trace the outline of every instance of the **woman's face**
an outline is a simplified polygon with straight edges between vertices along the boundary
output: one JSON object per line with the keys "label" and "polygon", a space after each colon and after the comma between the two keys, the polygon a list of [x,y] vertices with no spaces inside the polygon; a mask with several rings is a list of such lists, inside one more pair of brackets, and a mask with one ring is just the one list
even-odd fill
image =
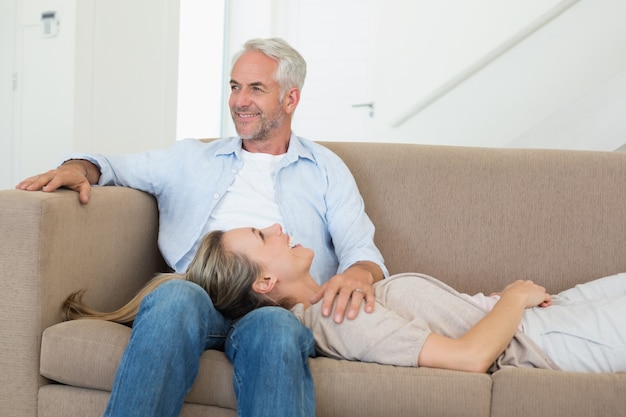
{"label": "woman's face", "polygon": [[297,278],[309,271],[314,254],[312,250],[299,245],[294,245],[289,235],[284,234],[280,225],[275,224],[265,229],[243,228],[230,230],[224,234],[223,241],[226,248],[244,254],[250,259],[262,266],[263,274],[276,277],[283,280]]}

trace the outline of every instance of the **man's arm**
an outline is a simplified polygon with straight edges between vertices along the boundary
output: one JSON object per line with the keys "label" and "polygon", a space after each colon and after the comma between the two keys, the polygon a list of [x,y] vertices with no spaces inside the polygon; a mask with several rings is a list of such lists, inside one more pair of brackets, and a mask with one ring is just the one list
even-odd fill
{"label": "man's arm", "polygon": [[87,204],[89,200],[91,185],[97,183],[101,174],[99,168],[94,164],[86,160],[78,159],[73,159],[65,162],[56,169],[50,170],[42,174],[27,178],[16,185],[16,189],[31,191],[41,190],[45,192],[52,192],[59,188],[64,187],[75,191],[79,193],[79,199],[82,204]]}

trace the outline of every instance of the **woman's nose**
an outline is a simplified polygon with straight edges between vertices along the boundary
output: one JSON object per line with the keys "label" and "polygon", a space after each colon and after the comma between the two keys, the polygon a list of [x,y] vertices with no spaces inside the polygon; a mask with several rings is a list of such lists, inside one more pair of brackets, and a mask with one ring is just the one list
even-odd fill
{"label": "woman's nose", "polygon": [[266,229],[271,233],[273,233],[280,236],[283,233],[281,224],[276,223]]}

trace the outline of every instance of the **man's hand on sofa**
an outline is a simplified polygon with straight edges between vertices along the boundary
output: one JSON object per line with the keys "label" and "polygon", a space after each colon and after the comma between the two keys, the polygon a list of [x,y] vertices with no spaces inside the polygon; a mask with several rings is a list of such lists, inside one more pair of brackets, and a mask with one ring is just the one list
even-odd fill
{"label": "man's hand on sofa", "polygon": [[97,182],[100,176],[99,168],[90,162],[85,160],[69,160],[56,169],[50,170],[44,173],[34,176],[25,179],[16,185],[16,189],[31,191],[37,191],[52,192],[62,187],[70,189],[79,193],[79,199],[82,204],[88,204],[92,184]]}

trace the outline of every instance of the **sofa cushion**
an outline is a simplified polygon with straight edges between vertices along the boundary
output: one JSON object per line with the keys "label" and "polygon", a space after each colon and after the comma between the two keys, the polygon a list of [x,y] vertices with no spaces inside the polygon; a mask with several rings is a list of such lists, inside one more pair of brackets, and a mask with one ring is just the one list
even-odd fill
{"label": "sofa cushion", "polygon": [[64,384],[109,391],[111,389],[117,366],[130,337],[131,329],[123,325],[106,321],[86,319],[61,323],[48,328],[43,332],[42,341],[40,367],[41,375]]}
{"label": "sofa cushion", "polygon": [[[99,320],[83,319],[56,324],[43,331],[41,353],[41,375],[63,384],[106,391],[111,391],[115,373],[125,348],[130,338],[131,329],[125,325]],[[201,357],[199,373],[195,383],[186,400],[188,402],[236,409],[236,402],[232,385],[232,365],[221,351],[206,350]]]}
{"label": "sofa cushion", "polygon": [[600,373],[596,374],[556,371],[542,369],[520,368],[504,368],[492,375],[493,381],[493,388],[491,417],[507,417],[512,415],[510,410],[515,410],[515,415],[529,416],[534,415],[579,417],[596,416],[623,416],[626,412],[626,397],[623,392],[626,384],[626,372],[616,373]]}
{"label": "sofa cushion", "polygon": [[369,417],[392,416],[434,416],[457,417],[480,417],[489,416],[491,402],[492,380],[490,375],[484,374],[426,368],[403,367],[317,357],[309,362],[314,381],[316,393],[316,416],[352,416]]}
{"label": "sofa cushion", "polygon": [[[436,415],[467,417],[489,415],[492,381],[490,375],[422,368],[399,367],[331,359],[321,357],[309,360],[316,388],[317,416],[357,415],[364,416],[397,415],[410,415],[416,410],[424,409]],[[79,390],[94,389],[101,391],[110,391],[118,364],[130,337],[131,328],[118,324],[99,320],[84,319],[56,324],[43,332],[41,354],[41,375]],[[236,401],[232,384],[233,376],[232,366],[223,353],[215,350],[206,350],[201,357],[199,373],[193,386],[186,399],[187,403],[208,405],[225,409],[236,409]],[[385,399],[379,402],[371,402],[372,397]]]}

